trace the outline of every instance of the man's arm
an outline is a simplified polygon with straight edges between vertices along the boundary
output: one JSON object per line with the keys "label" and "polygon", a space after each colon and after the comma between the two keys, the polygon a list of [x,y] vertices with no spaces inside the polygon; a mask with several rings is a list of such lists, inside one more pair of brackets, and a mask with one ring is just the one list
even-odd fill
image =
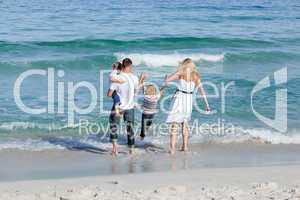
{"label": "man's arm", "polygon": [[135,94],[138,94],[140,89],[143,88],[145,79],[145,76],[143,72],[138,79],[137,76],[134,80]]}
{"label": "man's arm", "polygon": [[110,82],[122,84],[126,82],[125,80],[124,82],[124,80],[112,77],[110,80],[112,81]]}
{"label": "man's arm", "polygon": [[110,76],[110,80],[111,84],[110,85],[110,89],[115,90],[117,89],[115,88],[119,85],[117,84],[122,84],[126,82],[126,78],[125,80],[123,75],[122,77],[122,74],[118,75],[114,75]]}
{"label": "man's arm", "polygon": [[144,84],[145,78],[146,78],[144,73],[142,73],[139,78],[138,84],[138,88],[142,87]]}

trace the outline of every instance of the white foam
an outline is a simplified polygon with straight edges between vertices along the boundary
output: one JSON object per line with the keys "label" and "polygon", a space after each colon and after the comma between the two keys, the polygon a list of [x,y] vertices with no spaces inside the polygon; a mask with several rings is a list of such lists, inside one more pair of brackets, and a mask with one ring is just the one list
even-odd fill
{"label": "white foam", "polygon": [[242,143],[249,142],[260,143],[281,144],[300,144],[300,137],[299,133],[293,133],[291,132],[284,134],[270,130],[266,129],[244,129],[240,127],[236,129],[236,134],[226,135],[222,137],[217,137],[213,138],[213,141],[217,143],[229,144],[232,143]]}
{"label": "white foam", "polygon": [[59,130],[63,128],[65,128],[54,124],[41,124],[30,122],[5,122],[1,124],[0,125],[0,129],[4,130],[8,130],[10,131],[18,129],[24,129],[22,130],[29,129],[34,129],[36,128],[48,130]]}
{"label": "white foam", "polygon": [[0,125],[0,129],[7,130],[13,130],[21,128],[20,129],[36,128],[36,124],[35,123],[27,122],[8,122],[6,123],[7,122],[3,123]]}
{"label": "white foam", "polygon": [[[79,139],[80,138],[64,137],[59,137],[51,139],[28,139],[24,140],[18,139],[7,139],[0,141],[0,150],[12,149],[16,149],[28,151],[38,151],[58,149],[60,150],[69,148],[92,147],[99,148],[110,151],[111,145],[106,139],[108,138],[98,138],[98,136],[91,137]],[[204,132],[203,134],[195,135],[191,134],[191,143],[206,143],[207,141],[217,143],[215,144],[245,143],[252,142],[276,144],[300,144],[300,136],[298,132],[292,133],[284,134],[266,129],[248,129],[238,128],[238,131],[234,134],[219,136],[210,136],[206,138]],[[162,136],[150,137],[147,138],[147,141],[153,144],[158,145],[165,145],[169,143],[169,138],[166,134]],[[126,137],[124,140],[120,140],[122,146],[126,146]],[[139,143],[138,139],[136,143]]]}
{"label": "white foam", "polygon": [[14,149],[26,151],[34,151],[55,150],[60,150],[76,148],[98,148],[102,149],[107,150],[111,147],[111,145],[108,141],[100,140],[99,140],[97,136],[79,139],[80,138],[64,137],[60,136],[62,137],[53,137],[41,139],[29,139],[31,138],[25,139],[11,138],[0,141],[0,151],[3,150],[14,150]]}
{"label": "white foam", "polygon": [[266,142],[268,142],[272,144],[300,144],[300,135],[291,133],[283,134],[282,133],[269,130],[261,129],[250,129],[246,130],[252,137],[260,139]]}
{"label": "white foam", "polygon": [[179,62],[180,62],[186,58],[190,58],[195,61],[200,61],[200,60],[212,62],[218,62],[223,61],[224,57],[224,54],[207,54],[201,53],[181,54],[177,53],[171,54],[154,54],[146,53],[148,54],[130,53],[115,53],[114,55],[116,56],[118,60],[122,60],[122,59],[127,57],[131,59],[135,65],[139,65],[142,64],[153,67],[168,66],[178,66]]}
{"label": "white foam", "polygon": [[59,150],[65,149],[65,148],[59,145],[55,145],[50,143],[46,141],[36,140],[30,139],[26,139],[28,140],[8,140],[0,142],[0,150],[15,149],[27,151],[39,151],[57,149],[61,149]]}

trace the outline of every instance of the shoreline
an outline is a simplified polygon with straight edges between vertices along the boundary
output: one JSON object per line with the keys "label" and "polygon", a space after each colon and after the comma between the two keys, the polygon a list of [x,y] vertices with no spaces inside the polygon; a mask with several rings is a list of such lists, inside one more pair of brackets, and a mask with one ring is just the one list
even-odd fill
{"label": "shoreline", "polygon": [[66,199],[70,200],[75,199],[153,199],[218,199],[222,198],[241,199],[249,199],[253,198],[260,199],[300,199],[300,175],[299,171],[300,165],[295,166],[280,166],[258,167],[225,168],[205,169],[199,169],[179,170],[175,172],[158,172],[135,174],[86,177],[51,180],[18,181],[14,182],[4,182],[0,183],[0,199],[44,199],[48,200],[57,199]]}
{"label": "shoreline", "polygon": [[28,180],[56,179],[101,176],[155,172],[202,169],[224,168],[245,167],[282,166],[291,166],[300,165],[300,145],[282,145],[260,144],[191,144],[189,153],[177,152],[175,156],[170,156],[167,152],[167,147],[163,145],[163,149],[147,148],[136,148],[136,155],[127,155],[127,147],[122,147],[122,154],[115,158],[111,157],[109,149],[106,153],[83,149],[79,150],[58,150],[36,151],[24,151],[15,149],[0,151],[0,182]]}

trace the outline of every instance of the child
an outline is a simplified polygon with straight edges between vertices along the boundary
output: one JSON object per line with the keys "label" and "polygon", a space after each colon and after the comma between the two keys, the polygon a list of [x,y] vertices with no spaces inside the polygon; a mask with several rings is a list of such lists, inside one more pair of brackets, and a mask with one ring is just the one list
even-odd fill
{"label": "child", "polygon": [[158,94],[155,86],[151,84],[149,85],[147,85],[144,89],[144,100],[143,105],[142,124],[140,136],[142,141],[143,140],[145,136],[145,131],[149,129],[152,123],[152,121],[156,112],[157,112],[157,105],[160,98],[163,94],[163,89],[164,91],[165,87],[164,85],[160,90]]}
{"label": "child", "polygon": [[[118,77],[122,70],[122,64],[119,62],[114,62],[112,66],[112,71],[109,76],[110,84],[114,83],[118,83],[121,84],[125,82]],[[120,116],[121,115],[120,110],[120,98],[116,91],[114,91],[112,95],[113,102],[114,104],[114,108],[116,115]]]}

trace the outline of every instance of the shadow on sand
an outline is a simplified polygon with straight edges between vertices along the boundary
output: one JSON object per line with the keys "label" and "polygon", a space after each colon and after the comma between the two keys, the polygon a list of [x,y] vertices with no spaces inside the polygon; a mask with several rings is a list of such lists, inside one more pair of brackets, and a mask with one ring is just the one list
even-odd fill
{"label": "shadow on sand", "polygon": [[[95,135],[87,137],[86,141],[82,140],[79,138],[72,138],[54,137],[56,136],[48,137],[44,137],[42,140],[51,144],[61,146],[67,149],[67,150],[76,151],[83,151],[91,153],[100,154],[110,154],[110,149],[102,148],[99,147],[89,143],[87,141],[95,142],[97,143],[98,142],[103,144],[107,143],[111,143],[110,142],[108,138],[105,138]],[[156,152],[165,152],[165,149],[162,147],[154,144],[150,142],[141,141],[136,139],[136,143],[135,147],[139,149],[144,149],[145,151]],[[119,144],[123,146],[123,145],[126,146],[127,137],[125,136],[120,136],[119,139]],[[121,149],[120,153],[126,153],[124,152]]]}
{"label": "shadow on sand", "polygon": [[[90,153],[103,154],[107,154],[110,152],[106,149],[97,147],[91,144],[83,142],[78,139],[68,138],[56,137],[52,136],[54,137],[49,137],[43,138],[43,141],[49,142],[50,144],[57,145],[61,146],[69,150],[74,151],[85,151]],[[95,141],[97,141],[96,139]]]}

